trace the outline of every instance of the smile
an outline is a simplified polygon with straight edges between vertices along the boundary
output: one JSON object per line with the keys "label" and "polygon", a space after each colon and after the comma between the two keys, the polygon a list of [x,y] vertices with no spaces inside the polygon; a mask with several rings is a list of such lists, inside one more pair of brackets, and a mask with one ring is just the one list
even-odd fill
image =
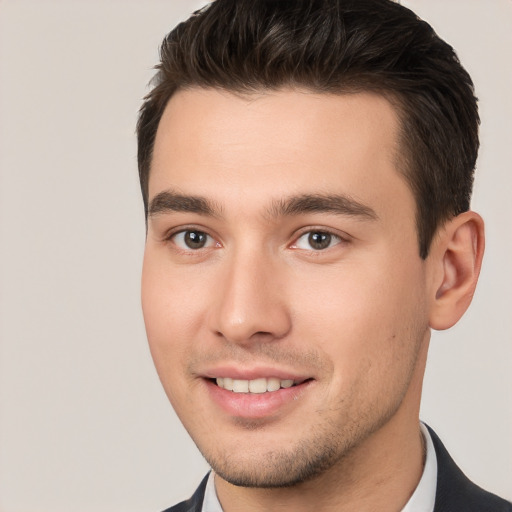
{"label": "smile", "polygon": [[[260,372],[255,369],[248,371],[243,375],[241,371],[227,370],[218,370],[203,379],[212,402],[231,418],[259,419],[272,418],[290,411],[301,403],[300,399],[311,389],[315,379],[310,377],[299,377],[288,374],[279,375],[279,371],[273,372],[266,370],[266,374],[273,377],[262,377]],[[214,373],[224,375],[223,377],[216,377]],[[229,377],[225,376],[228,372],[232,373]],[[250,378],[240,378],[245,376]]]}
{"label": "smile", "polygon": [[225,377],[218,377],[215,381],[220,388],[237,393],[245,393],[260,394],[268,392],[274,392],[283,389],[289,388],[297,384],[292,379],[264,378],[258,378],[250,380],[236,379]]}

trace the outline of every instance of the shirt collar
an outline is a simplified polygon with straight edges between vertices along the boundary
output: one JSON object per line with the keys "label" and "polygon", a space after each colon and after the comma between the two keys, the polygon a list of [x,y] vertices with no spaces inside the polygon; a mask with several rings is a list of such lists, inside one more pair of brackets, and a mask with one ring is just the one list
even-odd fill
{"label": "shirt collar", "polygon": [[207,483],[202,507],[201,512],[223,512],[222,508],[218,499],[215,488],[214,479],[214,472],[211,470]]}
{"label": "shirt collar", "polygon": [[422,476],[413,494],[401,512],[433,512],[436,494],[437,478],[437,459],[434,446],[430,435],[425,425],[421,422],[420,427],[425,443],[426,456],[424,468]]}

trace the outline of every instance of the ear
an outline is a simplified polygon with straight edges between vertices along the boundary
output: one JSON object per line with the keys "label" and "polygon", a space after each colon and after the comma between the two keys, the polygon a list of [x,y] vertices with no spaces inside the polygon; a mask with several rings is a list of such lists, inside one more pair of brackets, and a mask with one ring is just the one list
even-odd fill
{"label": "ear", "polygon": [[477,213],[470,211],[461,214],[446,223],[441,229],[433,242],[429,257],[433,272],[432,288],[430,295],[431,304],[429,321],[432,328],[438,330],[442,330],[450,328],[459,320],[470,305],[476,286],[481,266],[485,242],[483,220]]}

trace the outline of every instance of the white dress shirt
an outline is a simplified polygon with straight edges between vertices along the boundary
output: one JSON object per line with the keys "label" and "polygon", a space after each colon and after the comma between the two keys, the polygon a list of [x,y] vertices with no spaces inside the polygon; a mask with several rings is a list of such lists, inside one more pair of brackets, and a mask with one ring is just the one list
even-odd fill
{"label": "white dress shirt", "polygon": [[[424,425],[420,424],[422,434],[424,438],[426,451],[425,464],[421,479],[413,494],[401,512],[433,512],[436,492],[437,478],[437,460],[435,451],[430,434]],[[208,479],[202,508],[202,512],[224,512],[218,499],[215,488],[213,470]]]}

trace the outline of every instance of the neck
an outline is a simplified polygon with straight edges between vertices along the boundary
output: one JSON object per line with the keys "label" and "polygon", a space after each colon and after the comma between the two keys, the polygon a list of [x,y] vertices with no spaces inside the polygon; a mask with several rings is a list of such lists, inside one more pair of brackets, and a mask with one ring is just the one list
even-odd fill
{"label": "neck", "polygon": [[248,512],[258,512],[271,510],[276,512],[293,510],[297,512],[304,512],[314,510],[318,512],[346,512],[356,510],[362,512],[378,510],[382,512],[399,512],[404,507],[416,488],[422,475],[424,464],[424,445],[419,423],[419,408],[425,358],[421,357],[408,390],[398,411],[381,427],[345,456],[333,467],[316,478],[288,488],[267,489],[238,487],[231,484],[216,475],[215,479],[217,494],[225,512],[234,512],[240,510]]}

